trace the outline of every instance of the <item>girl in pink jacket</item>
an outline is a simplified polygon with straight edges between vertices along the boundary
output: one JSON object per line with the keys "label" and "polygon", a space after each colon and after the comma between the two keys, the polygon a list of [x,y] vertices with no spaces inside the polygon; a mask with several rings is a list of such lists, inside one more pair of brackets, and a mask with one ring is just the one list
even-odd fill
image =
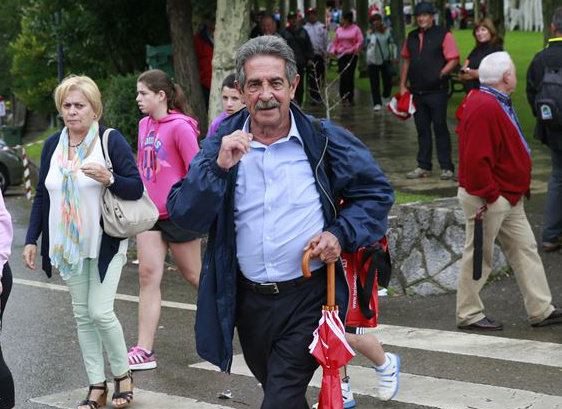
{"label": "girl in pink jacket", "polygon": [[159,210],[160,216],[154,228],[137,236],[137,250],[139,262],[139,278],[140,286],[138,323],[139,321],[138,344],[129,350],[129,365],[132,370],[151,369],[156,367],[156,356],[153,349],[153,345],[160,314],[161,295],[160,286],[164,271],[164,261],[169,248],[177,266],[186,280],[197,290],[201,265],[201,241],[199,235],[178,228],[169,218],[166,208],[166,199],[172,185],[187,175],[190,161],[199,150],[197,138],[199,134],[197,121],[188,116],[189,109],[184,93],[179,85],[173,83],[168,75],[160,70],[149,70],[140,75],[137,82],[137,102],[140,110],[147,115],[139,122],[138,149],[138,165],[141,176],[149,195]]}

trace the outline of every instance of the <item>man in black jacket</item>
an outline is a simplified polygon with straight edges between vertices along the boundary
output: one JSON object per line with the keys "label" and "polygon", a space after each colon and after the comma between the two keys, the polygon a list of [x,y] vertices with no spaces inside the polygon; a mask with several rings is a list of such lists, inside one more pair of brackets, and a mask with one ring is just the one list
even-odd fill
{"label": "man in black jacket", "polygon": [[311,64],[314,56],[314,50],[309,36],[307,32],[297,21],[297,16],[295,12],[291,11],[287,16],[288,24],[287,28],[281,32],[282,36],[293,51],[295,55],[297,66],[297,70],[301,80],[298,85],[295,94],[294,100],[300,105],[302,104],[304,92],[304,86],[305,70],[307,65]]}
{"label": "man in black jacket", "polygon": [[451,180],[454,176],[454,166],[451,159],[451,141],[446,119],[447,107],[447,77],[458,64],[459,54],[454,38],[451,33],[433,23],[435,10],[432,4],[425,2],[416,4],[415,13],[418,28],[409,33],[401,53],[404,63],[401,70],[400,83],[400,92],[402,96],[408,89],[406,84],[408,80],[416,109],[414,116],[418,137],[419,148],[417,157],[418,167],[406,175],[409,179],[430,177],[432,168],[432,146],[431,123],[434,129],[438,159],[441,169],[441,180]]}
{"label": "man in black jacket", "polygon": [[[545,251],[556,251],[562,246],[562,209],[559,205],[562,201],[562,127],[549,125],[537,117],[535,132],[535,137],[549,146],[551,150],[552,170],[547,193],[543,221],[544,225],[542,235],[542,246]],[[562,7],[558,7],[553,16],[551,28],[554,37],[550,39],[547,48],[536,54],[529,67],[527,74],[527,97],[535,116],[540,115],[535,106],[535,100],[541,88],[544,74],[546,70],[558,70],[558,77],[562,79]],[[562,115],[559,111],[558,115]]]}

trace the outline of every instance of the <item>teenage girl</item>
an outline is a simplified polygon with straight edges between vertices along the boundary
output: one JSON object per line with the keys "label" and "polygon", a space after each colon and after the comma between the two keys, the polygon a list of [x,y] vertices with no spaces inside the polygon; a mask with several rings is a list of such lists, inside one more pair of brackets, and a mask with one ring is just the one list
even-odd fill
{"label": "teenage girl", "polygon": [[139,325],[137,345],[129,349],[129,365],[132,370],[152,369],[157,366],[153,345],[161,308],[161,293],[160,286],[163,275],[165,258],[169,248],[177,266],[186,280],[197,290],[201,265],[201,243],[200,236],[180,229],[170,220],[166,208],[166,199],[172,185],[184,177],[187,173],[191,159],[198,151],[198,122],[188,115],[189,109],[184,93],[179,85],[173,83],[168,75],[160,70],[149,70],[140,75],[137,82],[137,94],[136,101],[140,110],[147,115],[139,123],[138,146],[138,167],[149,195],[160,211],[159,219],[153,229],[137,235],[137,248],[139,263],[140,296],[138,321]]}

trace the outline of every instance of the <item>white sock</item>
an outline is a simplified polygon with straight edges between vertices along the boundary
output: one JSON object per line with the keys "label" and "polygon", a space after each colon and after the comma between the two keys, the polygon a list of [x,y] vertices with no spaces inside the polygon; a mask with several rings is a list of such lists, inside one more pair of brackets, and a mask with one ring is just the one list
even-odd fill
{"label": "white sock", "polygon": [[385,361],[382,365],[378,366],[375,366],[375,369],[379,371],[381,371],[387,367],[390,363],[390,360],[386,354],[385,355]]}

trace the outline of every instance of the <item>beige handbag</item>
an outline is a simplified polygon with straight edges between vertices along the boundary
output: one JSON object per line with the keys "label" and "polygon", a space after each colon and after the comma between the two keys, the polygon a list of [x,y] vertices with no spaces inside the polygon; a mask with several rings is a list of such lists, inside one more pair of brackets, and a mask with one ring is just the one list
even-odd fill
{"label": "beige handbag", "polygon": [[[137,200],[125,200],[116,195],[109,189],[105,188],[101,198],[101,202],[103,225],[103,229],[106,234],[112,237],[124,239],[148,230],[152,228],[158,219],[159,215],[159,211],[150,198],[145,186],[142,197]],[[102,136],[102,143],[106,164],[109,171],[113,172],[113,168],[108,149],[108,142],[109,134],[113,129],[108,127]]]}

